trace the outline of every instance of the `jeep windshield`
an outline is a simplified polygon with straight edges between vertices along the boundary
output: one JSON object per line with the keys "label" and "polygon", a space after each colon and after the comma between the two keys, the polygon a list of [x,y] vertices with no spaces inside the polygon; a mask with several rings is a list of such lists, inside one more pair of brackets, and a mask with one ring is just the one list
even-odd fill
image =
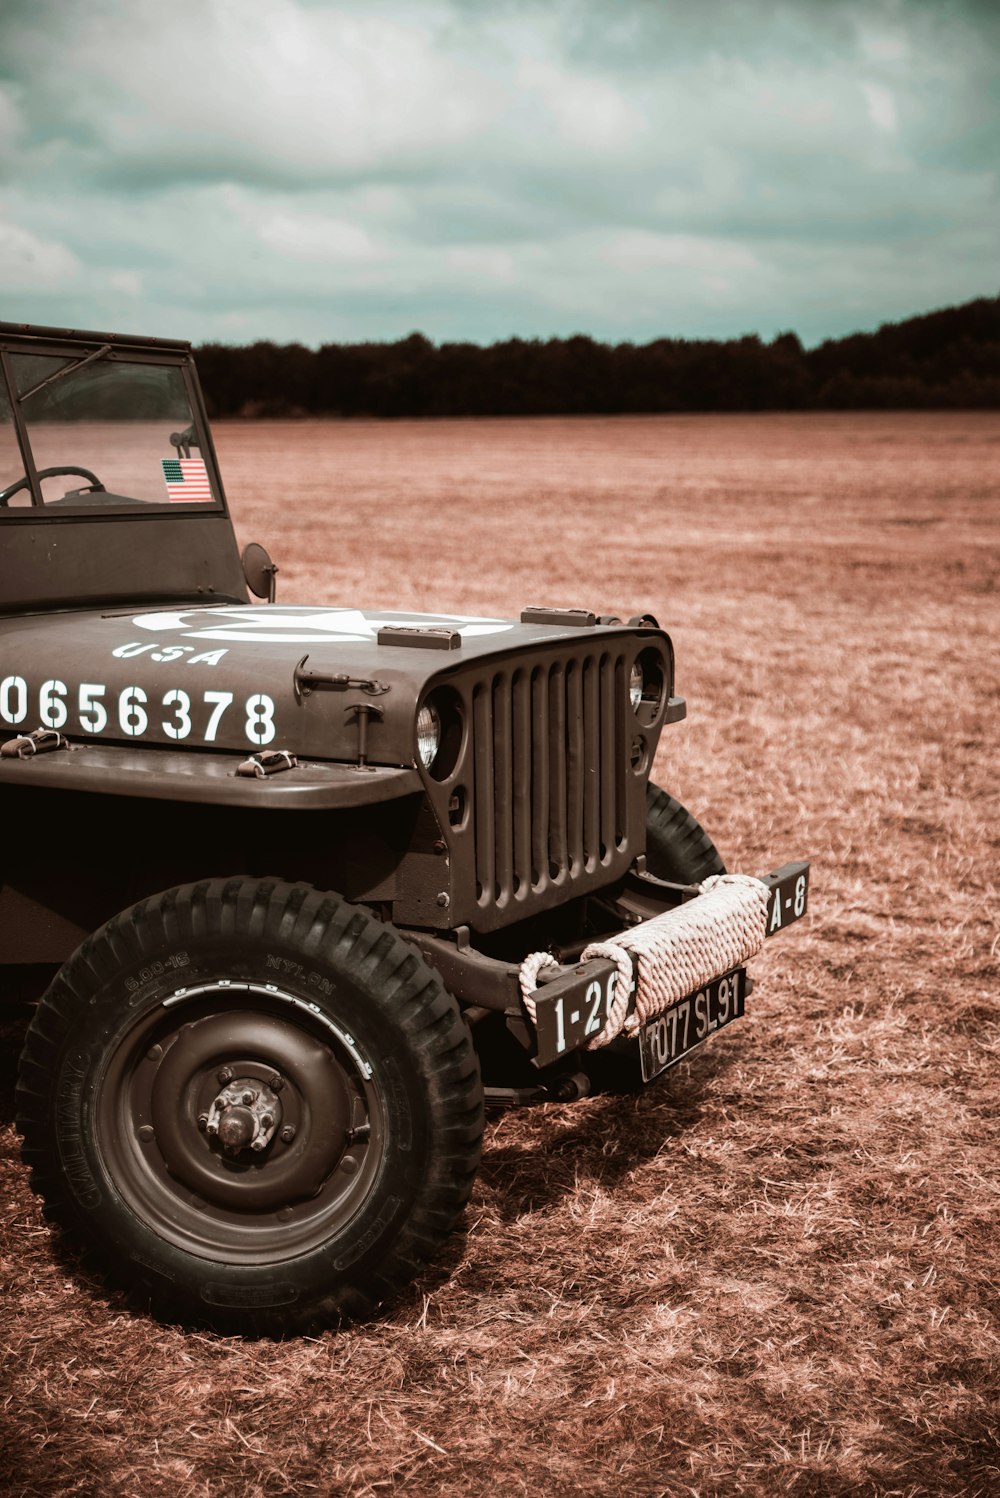
{"label": "jeep windshield", "polygon": [[220,508],[211,455],[202,454],[184,358],[170,355],[147,355],[99,344],[92,347],[67,345],[64,352],[54,352],[50,343],[44,352],[27,349],[2,353],[3,381],[0,387],[0,519],[32,518],[49,513],[149,513],[149,507]]}

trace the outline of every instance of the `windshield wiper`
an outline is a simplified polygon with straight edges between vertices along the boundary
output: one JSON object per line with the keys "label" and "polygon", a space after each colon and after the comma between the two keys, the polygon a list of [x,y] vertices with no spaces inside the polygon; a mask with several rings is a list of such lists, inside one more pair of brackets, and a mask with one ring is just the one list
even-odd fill
{"label": "windshield wiper", "polygon": [[89,364],[105,357],[111,350],[111,345],[105,345],[100,348],[62,368],[54,373],[48,376],[26,392],[18,394],[17,398],[19,405],[38,392]]}

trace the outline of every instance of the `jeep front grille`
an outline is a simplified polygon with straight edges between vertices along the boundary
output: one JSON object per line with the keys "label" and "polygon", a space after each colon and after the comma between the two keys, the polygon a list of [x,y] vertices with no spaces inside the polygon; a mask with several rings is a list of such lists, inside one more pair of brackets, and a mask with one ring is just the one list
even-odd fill
{"label": "jeep front grille", "polygon": [[631,743],[626,729],[627,677],[623,654],[596,651],[537,662],[516,658],[471,684],[472,820],[477,908],[483,913],[514,915],[513,906],[528,911],[606,883],[624,871],[630,861],[628,805]]}

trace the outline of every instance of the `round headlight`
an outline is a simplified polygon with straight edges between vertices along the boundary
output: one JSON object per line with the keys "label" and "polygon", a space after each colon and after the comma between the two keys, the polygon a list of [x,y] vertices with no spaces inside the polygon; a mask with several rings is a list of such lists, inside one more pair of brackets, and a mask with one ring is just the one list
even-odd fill
{"label": "round headlight", "polygon": [[662,652],[656,647],[648,647],[640,653],[630,671],[629,684],[629,695],[632,708],[640,723],[650,727],[656,722],[661,712],[665,695],[666,681],[664,670],[665,661]]}
{"label": "round headlight", "polygon": [[425,703],[419,710],[417,718],[417,745],[420,758],[425,768],[430,768],[436,757],[439,749],[441,736],[441,720],[437,710],[431,703]]}

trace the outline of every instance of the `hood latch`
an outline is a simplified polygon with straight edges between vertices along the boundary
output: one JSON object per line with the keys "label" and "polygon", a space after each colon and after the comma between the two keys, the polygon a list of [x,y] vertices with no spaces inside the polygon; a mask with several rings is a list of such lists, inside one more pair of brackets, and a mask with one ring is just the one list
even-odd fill
{"label": "hood latch", "polygon": [[349,689],[357,689],[371,696],[383,695],[391,690],[390,684],[374,679],[355,678],[346,673],[332,674],[303,670],[310,656],[305,655],[298,662],[293,673],[293,686],[296,703],[301,705],[303,698],[310,695],[317,690],[332,690],[345,691]]}

